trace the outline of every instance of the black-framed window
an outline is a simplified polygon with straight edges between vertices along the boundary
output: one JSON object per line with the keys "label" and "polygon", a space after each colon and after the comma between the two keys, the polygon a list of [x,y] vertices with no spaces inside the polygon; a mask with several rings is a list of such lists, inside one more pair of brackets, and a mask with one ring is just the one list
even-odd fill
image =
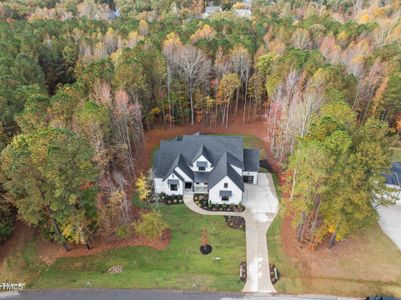
{"label": "black-framed window", "polygon": [[222,201],[229,201],[229,196],[227,195],[222,195],[221,198]]}
{"label": "black-framed window", "polygon": [[203,166],[201,166],[197,168],[199,169],[197,170],[201,171],[205,171],[207,169]]}
{"label": "black-framed window", "polygon": [[224,183],[224,188],[228,188],[228,183]]}
{"label": "black-framed window", "polygon": [[170,190],[173,191],[177,191],[178,189],[178,185],[176,184],[170,184]]}

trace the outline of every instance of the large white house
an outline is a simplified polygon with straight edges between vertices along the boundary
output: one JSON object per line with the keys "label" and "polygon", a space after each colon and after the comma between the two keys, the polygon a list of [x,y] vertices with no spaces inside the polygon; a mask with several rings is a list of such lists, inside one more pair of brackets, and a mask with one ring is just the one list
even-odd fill
{"label": "large white house", "polygon": [[253,184],[257,184],[257,175],[259,168],[259,150],[255,149],[244,149],[242,137],[232,136],[225,136],[203,135],[198,133],[194,135],[186,135],[178,137],[173,140],[161,141],[159,150],[155,155],[155,159],[153,168],[155,192],[170,195],[178,195],[198,193],[208,193],[211,204],[238,204],[242,202],[244,189],[244,182]]}

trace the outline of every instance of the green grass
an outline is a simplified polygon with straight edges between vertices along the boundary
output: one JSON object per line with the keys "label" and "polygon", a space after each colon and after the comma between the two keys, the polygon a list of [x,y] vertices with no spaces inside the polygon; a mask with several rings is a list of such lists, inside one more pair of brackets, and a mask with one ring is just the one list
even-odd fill
{"label": "green grass", "polygon": [[394,162],[401,162],[401,148],[399,147],[392,147],[391,150],[393,151],[391,161]]}
{"label": "green grass", "polygon": [[355,233],[346,240],[343,245],[338,244],[331,250],[327,250],[323,244],[322,252],[312,250],[307,257],[293,257],[287,254],[282,247],[281,232],[283,211],[281,212],[272,223],[267,235],[269,255],[269,261],[277,266],[280,274],[280,279],[275,285],[276,290],[281,293],[298,294],[322,294],[357,297],[378,294],[401,297],[401,253],[395,245],[382,231],[377,223]]}
{"label": "green grass", "polygon": [[25,287],[30,288],[32,279],[38,277],[45,268],[45,264],[40,260],[38,256],[37,245],[37,238],[30,236],[30,238],[21,245],[21,249],[15,249],[14,253],[10,256],[6,258],[2,265],[0,267],[0,279],[3,282],[22,282],[27,283]]}
{"label": "green grass", "polygon": [[281,187],[279,184],[279,179],[277,175],[278,174],[272,173],[272,177],[274,186],[278,197],[279,199],[280,200],[282,196],[282,192]]}
{"label": "green grass", "polygon": [[296,267],[295,261],[289,256],[285,254],[282,248],[280,233],[282,222],[282,213],[280,213],[275,219],[269,228],[267,235],[268,250],[269,256],[269,261],[271,264],[275,264],[279,271],[280,277],[279,281],[275,285],[276,290],[283,293],[290,293],[295,294],[303,292],[301,279],[299,271]]}
{"label": "green grass", "polygon": [[[161,211],[171,230],[172,238],[168,248],[160,251],[145,247],[129,247],[111,250],[91,256],[64,258],[58,259],[52,266],[44,269],[40,277],[32,280],[32,288],[66,288],[70,287],[83,288],[89,281],[92,287],[103,288],[157,288],[239,291],[243,288],[243,283],[238,280],[240,262],[245,260],[245,233],[239,230],[231,229],[226,225],[223,217],[197,215],[183,205],[175,206],[161,206]],[[208,229],[209,242],[213,248],[213,252],[209,255],[201,255],[199,251],[201,233],[203,229]],[[123,265],[124,271],[119,274],[107,274],[107,269],[116,264]],[[220,261],[213,261],[213,256],[220,256]]]}
{"label": "green grass", "polygon": [[[22,278],[27,283],[27,287],[40,288],[81,288],[86,287],[88,282],[95,288],[151,288],[238,291],[242,290],[244,283],[239,280],[239,263],[246,260],[245,232],[229,228],[221,216],[205,216],[194,213],[183,205],[171,206],[160,205],[161,213],[171,229],[172,236],[169,246],[164,250],[159,251],[146,247],[130,247],[115,249],[89,256],[61,258],[48,268],[38,257],[38,238],[32,237],[19,249],[7,259],[7,265],[2,270],[1,279],[11,279],[8,281],[18,281]],[[208,230],[209,242],[213,248],[212,254],[205,256],[200,254],[199,250],[201,233],[204,228]],[[244,147],[263,149],[263,142],[255,136],[244,136]],[[107,274],[107,269],[116,264],[123,265],[124,271],[119,274]],[[134,197],[134,205],[147,207],[149,205],[141,203]],[[159,147],[159,144],[153,149],[152,158]],[[220,256],[220,261],[213,261],[214,256]]]}

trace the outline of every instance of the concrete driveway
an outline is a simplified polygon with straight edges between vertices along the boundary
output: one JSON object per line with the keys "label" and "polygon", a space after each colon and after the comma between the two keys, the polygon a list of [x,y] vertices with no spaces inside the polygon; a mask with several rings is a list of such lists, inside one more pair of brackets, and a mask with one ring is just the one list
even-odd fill
{"label": "concrete driveway", "polygon": [[278,210],[279,205],[272,177],[270,173],[258,173],[258,184],[245,184],[244,204],[246,207],[246,209],[251,211],[254,213],[269,213],[276,214]]}
{"label": "concrete driveway", "polygon": [[401,205],[392,205],[394,206],[383,207],[379,207],[378,210],[380,217],[379,223],[383,231],[397,246],[401,250]]}
{"label": "concrete driveway", "polygon": [[215,212],[207,211],[199,207],[194,203],[192,195],[184,195],[184,203],[192,210],[200,214],[209,215],[232,215],[244,217],[246,224],[246,241],[247,263],[247,280],[243,292],[277,293],[270,280],[267,241],[266,233],[277,213],[279,205],[271,174],[267,173],[258,173],[258,185],[245,184],[245,188],[244,203],[246,207],[245,211],[240,213],[234,212]]}

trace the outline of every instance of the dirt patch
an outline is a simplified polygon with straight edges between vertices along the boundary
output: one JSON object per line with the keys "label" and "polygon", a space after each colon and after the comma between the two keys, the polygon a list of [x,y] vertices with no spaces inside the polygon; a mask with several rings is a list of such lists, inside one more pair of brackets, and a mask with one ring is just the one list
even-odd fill
{"label": "dirt patch", "polygon": [[170,232],[166,232],[162,239],[151,239],[143,237],[138,237],[122,240],[114,240],[109,242],[99,239],[95,240],[92,249],[88,250],[85,246],[72,245],[72,249],[70,251],[66,252],[63,247],[53,242],[42,239],[38,245],[38,252],[40,259],[48,265],[53,264],[58,258],[67,257],[75,257],[86,256],[100,253],[107,250],[125,247],[141,246],[150,247],[154,249],[161,250],[165,249],[168,245],[171,237]]}
{"label": "dirt patch", "polygon": [[161,140],[164,140],[172,138],[176,136],[187,134],[192,134],[198,132],[213,134],[231,134],[252,135],[258,137],[266,144],[267,130],[266,124],[264,120],[260,120],[250,123],[242,124],[242,117],[237,118],[232,120],[227,129],[225,126],[207,127],[200,125],[191,126],[191,125],[168,127],[165,128],[163,125],[157,125],[151,130],[145,132],[145,155],[143,163],[143,168],[149,168],[151,163],[151,156],[155,147],[159,145]]}

